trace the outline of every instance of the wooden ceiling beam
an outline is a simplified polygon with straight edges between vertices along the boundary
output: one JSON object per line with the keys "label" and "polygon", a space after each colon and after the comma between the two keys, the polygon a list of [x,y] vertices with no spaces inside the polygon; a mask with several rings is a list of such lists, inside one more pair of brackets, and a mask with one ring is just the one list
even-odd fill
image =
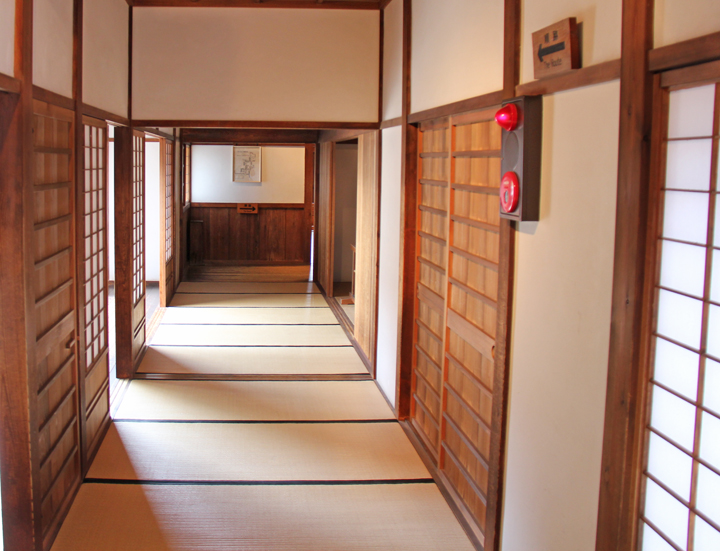
{"label": "wooden ceiling beam", "polygon": [[183,143],[224,144],[294,144],[317,143],[319,135],[319,130],[257,129],[181,129],[181,139]]}
{"label": "wooden ceiling beam", "polygon": [[229,8],[233,7],[246,8],[275,8],[298,9],[338,9],[361,10],[381,10],[380,0],[126,0],[130,6],[136,7],[222,7]]}

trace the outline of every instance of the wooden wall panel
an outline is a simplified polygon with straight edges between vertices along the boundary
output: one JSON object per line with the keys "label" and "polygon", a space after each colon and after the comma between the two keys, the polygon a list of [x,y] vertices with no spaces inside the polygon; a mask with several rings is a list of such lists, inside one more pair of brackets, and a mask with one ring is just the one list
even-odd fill
{"label": "wooden wall panel", "polygon": [[43,538],[51,536],[81,481],[81,453],[79,423],[76,290],[75,251],[75,182],[74,112],[34,100],[33,136],[35,173],[33,192],[33,244],[35,268],[33,293],[34,297],[35,354],[34,377],[37,386],[30,406],[36,413],[31,431],[37,439],[38,456],[34,459],[38,475],[34,499],[38,505],[40,531]]}
{"label": "wooden wall panel", "polygon": [[171,302],[175,289],[175,251],[177,250],[175,220],[175,204],[174,141],[161,139],[160,145],[164,161],[161,165],[161,182],[164,182],[164,193],[160,202],[160,220],[164,221],[163,232],[163,245],[161,249],[160,276],[161,285],[160,290],[160,306],[165,307]]}
{"label": "wooden wall panel", "polygon": [[145,334],[146,322],[144,312],[145,285],[144,246],[144,153],[144,133],[124,127],[116,127],[115,132],[115,230],[116,273],[115,281],[117,372],[119,379],[132,377],[139,361],[145,344]]}
{"label": "wooden wall panel", "polygon": [[108,300],[107,245],[107,188],[108,134],[106,122],[83,116],[82,142],[84,150],[82,161],[83,177],[81,192],[78,196],[78,271],[80,275],[79,311],[80,375],[83,388],[81,403],[81,415],[83,463],[85,469],[88,465],[88,461],[98,447],[103,426],[109,419],[108,332],[107,305]]}
{"label": "wooden wall panel", "polygon": [[354,337],[374,367],[375,361],[378,259],[379,199],[379,131],[363,134],[359,137],[358,156],[356,250],[355,306]]}
{"label": "wooden wall panel", "polygon": [[413,364],[411,416],[413,425],[423,439],[455,497],[475,521],[479,541],[491,532],[488,522],[495,518],[499,501],[494,481],[500,473],[500,450],[493,444],[503,429],[503,419],[494,413],[503,396],[505,378],[497,376],[495,345],[505,340],[506,326],[498,316],[501,306],[499,270],[508,261],[509,249],[502,250],[498,198],[500,179],[500,129],[492,120],[495,109],[491,109],[421,124],[419,141],[417,261],[415,349]]}
{"label": "wooden wall panel", "polygon": [[315,209],[316,215],[316,225],[318,248],[317,252],[318,274],[318,282],[328,296],[333,296],[334,239],[334,211],[332,207],[335,203],[334,190],[334,163],[335,145],[332,141],[320,144],[319,165],[319,183]]}
{"label": "wooden wall panel", "polygon": [[258,214],[237,213],[237,204],[207,204],[200,203],[190,205],[190,222],[197,234],[195,238],[199,240],[190,250],[191,262],[210,264],[237,265],[266,264],[309,264],[309,252],[306,245],[310,242],[310,230],[304,204],[268,204],[260,205]]}

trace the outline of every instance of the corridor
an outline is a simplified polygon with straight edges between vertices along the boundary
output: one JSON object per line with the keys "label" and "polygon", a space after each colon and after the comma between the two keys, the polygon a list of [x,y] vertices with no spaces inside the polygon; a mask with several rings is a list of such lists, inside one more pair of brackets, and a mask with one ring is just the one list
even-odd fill
{"label": "corridor", "polygon": [[52,551],[161,551],[384,550],[471,551],[473,547],[323,297],[313,283],[294,281],[274,282],[260,282],[183,282],[163,318],[137,374],[114,409],[114,419],[54,545]]}

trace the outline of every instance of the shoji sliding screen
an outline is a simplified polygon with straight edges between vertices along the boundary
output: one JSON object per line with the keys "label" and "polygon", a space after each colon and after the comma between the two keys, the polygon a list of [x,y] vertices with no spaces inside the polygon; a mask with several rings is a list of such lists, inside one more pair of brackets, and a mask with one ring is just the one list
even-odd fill
{"label": "shoji sliding screen", "polygon": [[656,122],[662,135],[655,143],[654,165],[658,183],[650,199],[656,204],[651,213],[649,249],[652,260],[652,313],[648,316],[651,330],[647,384],[648,412],[645,432],[646,458],[642,481],[643,501],[640,518],[640,551],[712,551],[720,549],[720,216],[717,202],[719,161],[718,148],[720,121],[720,86],[713,84],[659,94]]}

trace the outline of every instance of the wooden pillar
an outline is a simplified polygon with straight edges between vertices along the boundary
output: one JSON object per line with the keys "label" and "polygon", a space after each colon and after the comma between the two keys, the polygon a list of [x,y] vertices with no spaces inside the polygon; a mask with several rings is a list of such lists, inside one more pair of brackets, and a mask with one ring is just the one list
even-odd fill
{"label": "wooden pillar", "polygon": [[401,253],[402,259],[400,274],[401,281],[399,326],[398,331],[400,342],[398,348],[398,372],[396,386],[396,410],[399,420],[405,420],[410,416],[412,368],[415,320],[416,247],[417,199],[417,148],[418,128],[408,123],[411,105],[411,41],[412,19],[412,0],[403,0],[403,15],[402,110],[402,201],[401,229],[403,233]]}
{"label": "wooden pillar", "polygon": [[131,378],[134,372],[133,357],[133,317],[134,305],[132,288],[133,284],[133,130],[128,127],[116,127],[114,137],[115,159],[115,298],[116,324],[116,357],[118,378]]}
{"label": "wooden pillar", "polygon": [[649,185],[650,140],[652,96],[652,75],[648,72],[647,55],[653,44],[653,0],[623,0],[618,179],[615,251],[607,396],[596,551],[629,551],[635,548],[638,500],[636,480],[640,473],[638,466],[638,444],[642,427],[636,418],[638,405],[641,332],[646,241],[647,201]]}
{"label": "wooden pillar", "polygon": [[33,504],[37,490],[34,484],[33,458],[37,453],[35,439],[31,438],[34,411],[29,407],[34,388],[30,366],[34,361],[34,324],[30,276],[33,263],[32,242],[26,238],[33,223],[31,205],[33,177],[32,104],[32,60],[33,0],[16,0],[14,77],[19,81],[20,94],[0,93],[0,203],[3,214],[0,224],[0,256],[4,260],[0,275],[0,358],[0,471],[2,478],[2,499],[4,546],[5,551],[18,551],[38,549],[42,542],[38,518],[33,518]]}

